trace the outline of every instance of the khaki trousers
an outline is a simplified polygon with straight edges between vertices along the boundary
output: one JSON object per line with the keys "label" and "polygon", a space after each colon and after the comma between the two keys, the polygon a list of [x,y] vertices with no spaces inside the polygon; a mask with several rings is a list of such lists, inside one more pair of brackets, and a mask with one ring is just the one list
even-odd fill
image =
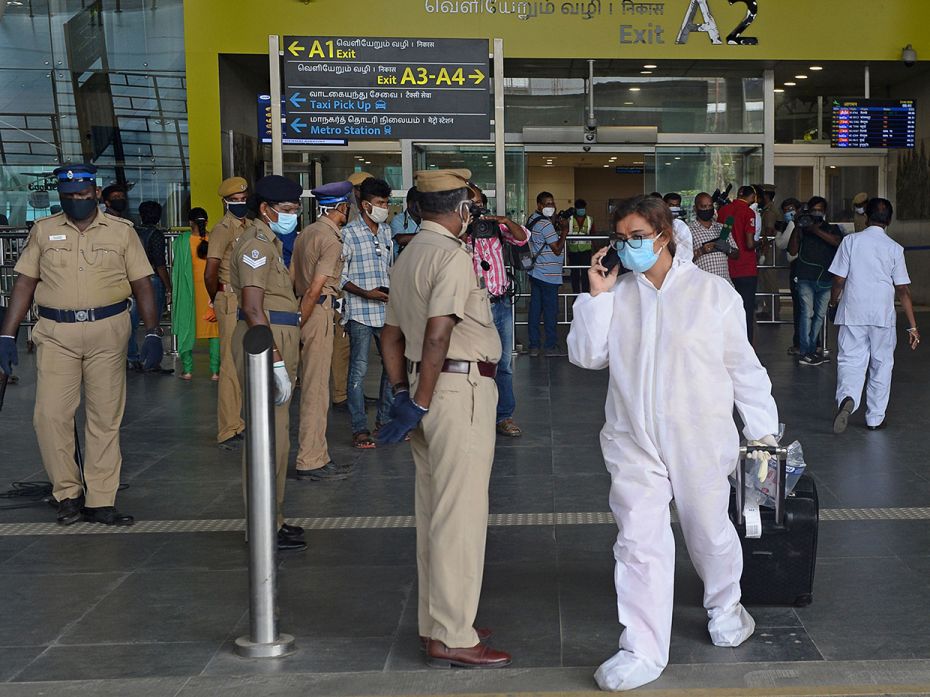
{"label": "khaki trousers", "polygon": [[[84,495],[87,507],[104,507],[114,505],[120,477],[121,459],[119,432],[125,406],[127,346],[130,333],[129,312],[99,321],[76,323],[60,323],[45,319],[39,320],[33,333],[37,354],[37,383],[34,424],[42,460],[53,485],[53,496],[59,501]],[[86,423],[84,438],[84,483],[75,459],[74,417],[81,398],[82,385],[84,391]]]}
{"label": "khaki trousers", "polygon": [[218,389],[217,414],[218,425],[217,442],[222,442],[244,431],[244,423],[241,415],[242,407],[242,393],[233,353],[233,336],[238,322],[237,315],[238,305],[236,295],[231,292],[219,291],[214,300],[214,309],[217,319],[220,338],[221,356]]}
{"label": "khaki trousers", "polygon": [[333,403],[343,403],[347,401],[347,393],[348,373],[350,354],[350,342],[345,328],[341,323],[341,315],[338,311],[333,313],[334,323],[333,345],[331,361],[332,365],[331,369],[333,384],[332,399]]}
{"label": "khaki trousers", "polygon": [[[290,399],[284,405],[274,406],[275,440],[275,460],[277,523],[279,529],[284,522],[283,507],[290,446],[289,419]],[[299,356],[299,327],[271,324],[271,328],[275,344],[284,360],[287,371],[293,385],[296,374]],[[234,358],[241,386],[245,387],[245,360],[243,342],[248,327],[245,321],[238,321],[233,337]],[[248,450],[247,445],[242,450],[242,471],[243,495],[247,508],[247,454]],[[244,391],[241,401],[245,404]]]}
{"label": "khaki trousers", "polygon": [[[418,634],[441,641],[451,648],[473,647],[479,640],[473,627],[477,611],[482,582],[488,517],[488,487],[494,453],[497,388],[494,379],[481,377],[473,365],[471,375],[441,373],[428,413],[412,434],[411,446],[416,468],[415,492],[418,580]],[[417,389],[413,375],[411,379],[411,394]]]}
{"label": "khaki trousers", "polygon": [[333,309],[327,298],[327,302],[316,306],[301,330],[301,379],[299,445],[296,466],[298,470],[309,470],[321,468],[330,462],[326,433],[330,399],[329,385],[334,343]]}

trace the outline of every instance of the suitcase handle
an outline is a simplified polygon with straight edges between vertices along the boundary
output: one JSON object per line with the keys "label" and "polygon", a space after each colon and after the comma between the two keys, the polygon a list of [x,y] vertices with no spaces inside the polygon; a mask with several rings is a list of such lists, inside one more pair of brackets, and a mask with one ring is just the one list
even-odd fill
{"label": "suitcase handle", "polygon": [[787,448],[779,446],[755,445],[751,446],[741,445],[739,461],[736,471],[736,521],[738,525],[744,525],[743,511],[745,494],[745,463],[749,452],[762,451],[775,456],[777,460],[776,475],[775,516],[775,524],[782,527],[784,523],[784,510],[786,495],[786,474]]}

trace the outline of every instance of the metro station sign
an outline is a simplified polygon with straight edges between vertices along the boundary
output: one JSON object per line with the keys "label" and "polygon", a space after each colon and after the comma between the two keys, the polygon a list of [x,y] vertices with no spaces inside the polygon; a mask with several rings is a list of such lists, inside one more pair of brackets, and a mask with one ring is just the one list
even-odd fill
{"label": "metro station sign", "polygon": [[284,139],[345,139],[490,140],[490,90],[488,41],[484,39],[446,39],[284,36],[284,96],[287,103]]}

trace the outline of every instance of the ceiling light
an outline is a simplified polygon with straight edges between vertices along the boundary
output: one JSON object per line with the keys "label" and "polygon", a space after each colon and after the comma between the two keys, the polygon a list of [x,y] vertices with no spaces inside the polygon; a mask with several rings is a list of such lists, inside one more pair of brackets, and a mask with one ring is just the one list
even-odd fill
{"label": "ceiling light", "polygon": [[810,65],[809,70],[814,71],[822,71],[824,67],[820,66],[811,66]]}
{"label": "ceiling light", "polygon": [[602,166],[605,168],[609,168],[611,166],[607,164],[606,164]]}
{"label": "ceiling light", "polygon": [[673,163],[669,162],[666,162],[665,165],[667,166],[669,166]]}
{"label": "ceiling light", "polygon": [[647,64],[643,66],[643,68],[648,70],[651,69],[656,69],[658,66],[654,64]]}
{"label": "ceiling light", "polygon": [[633,105],[636,103],[632,101],[626,101],[625,103],[624,101],[624,105]]}
{"label": "ceiling light", "polygon": [[630,87],[629,90],[631,92],[639,92],[641,88],[637,87]]}
{"label": "ceiling light", "polygon": [[797,86],[795,85],[798,83],[794,82],[786,82],[785,81],[784,86],[789,87]]}
{"label": "ceiling light", "polygon": [[774,89],[775,94],[776,93],[784,93],[785,91],[785,90],[781,88],[778,88]]}
{"label": "ceiling light", "polygon": [[631,164],[637,165],[641,165],[645,163],[642,161],[635,161]]}
{"label": "ceiling light", "polygon": [[797,74],[799,75],[795,75],[795,78],[800,80],[807,79],[808,79],[808,76],[803,74]]}
{"label": "ceiling light", "polygon": [[681,157],[676,157],[673,159],[677,160],[681,160]]}
{"label": "ceiling light", "polygon": [[838,167],[835,165],[830,165],[829,168],[831,169],[835,169]]}
{"label": "ceiling light", "polygon": [[640,74],[643,75],[649,75],[653,74],[652,71],[640,71]]}

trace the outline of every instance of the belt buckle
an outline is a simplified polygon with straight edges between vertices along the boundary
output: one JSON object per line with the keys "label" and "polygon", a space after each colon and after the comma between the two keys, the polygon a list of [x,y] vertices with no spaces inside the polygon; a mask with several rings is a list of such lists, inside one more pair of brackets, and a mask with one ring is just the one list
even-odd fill
{"label": "belt buckle", "polygon": [[74,312],[75,322],[84,322],[88,321],[89,317],[89,312],[86,310],[79,310]]}

